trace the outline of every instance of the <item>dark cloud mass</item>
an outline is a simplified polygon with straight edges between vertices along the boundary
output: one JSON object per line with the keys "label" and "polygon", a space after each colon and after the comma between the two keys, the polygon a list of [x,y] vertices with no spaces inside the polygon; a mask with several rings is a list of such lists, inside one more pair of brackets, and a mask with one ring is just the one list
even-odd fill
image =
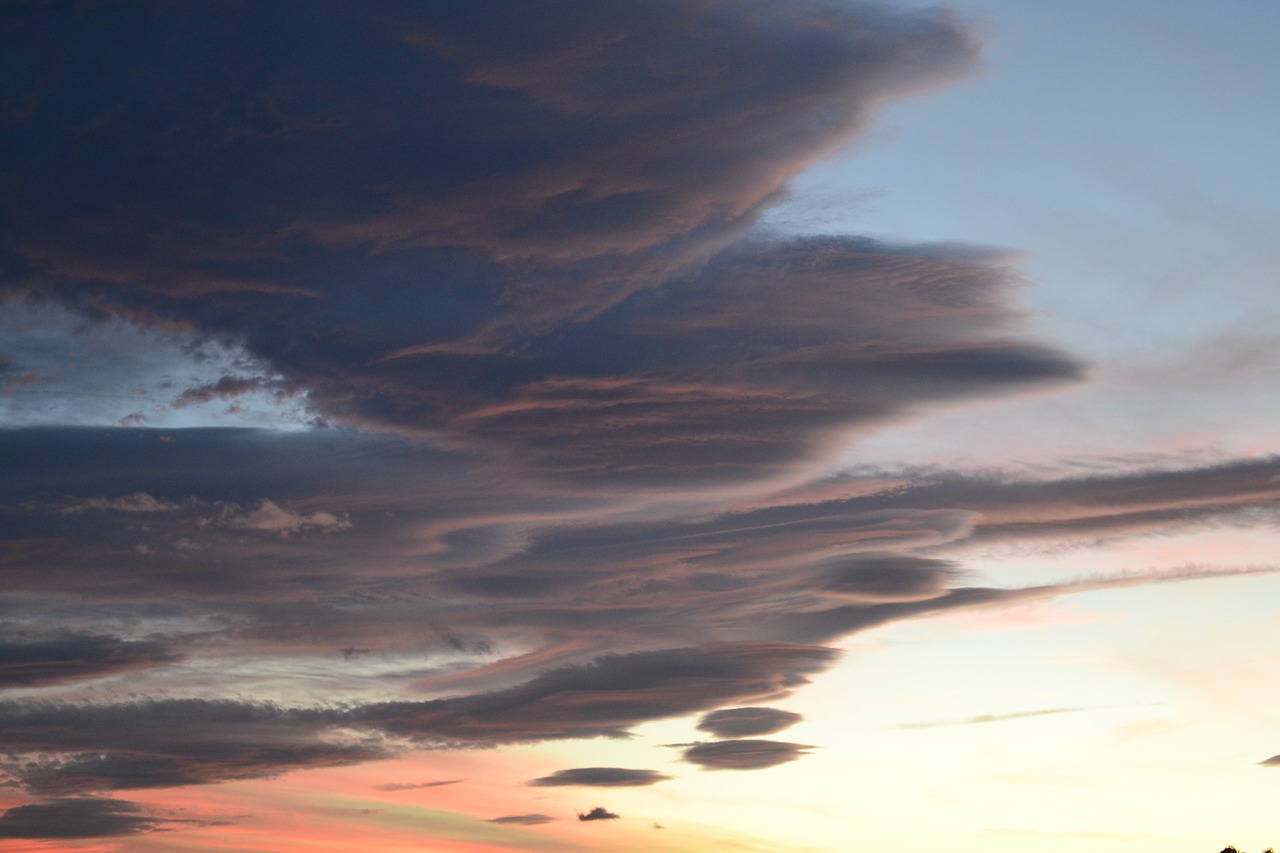
{"label": "dark cloud mass", "polygon": [[588,767],[555,771],[552,775],[531,780],[525,784],[535,787],[579,786],[592,787],[627,787],[652,785],[673,777],[651,770],[608,767]]}
{"label": "dark cloud mass", "polygon": [[853,238],[740,239],[789,178],[855,136],[881,101],[951,79],[975,66],[976,42],[945,14],[811,3],[561,2],[406,9],[394,3],[294,8],[11,9],[9,55],[30,72],[12,81],[7,99],[30,107],[6,118],[9,160],[29,165],[6,179],[10,295],[57,300],[89,316],[118,315],[150,326],[186,328],[238,342],[280,376],[228,375],[174,395],[178,407],[260,391],[302,395],[327,417],[451,441],[503,456],[514,449],[535,473],[651,484],[757,479],[813,457],[834,434],[926,401],[1020,389],[1080,375],[1070,358],[1008,337],[1015,315],[1001,300],[1015,277],[997,260],[969,251],[887,246]]}
{"label": "dark cloud mass", "polygon": [[[756,738],[790,727],[800,715],[770,708],[838,661],[838,638],[905,618],[1157,580],[1218,576],[1213,567],[1009,588],[959,584],[974,546],[1140,535],[1186,525],[1274,524],[1280,500],[1280,458],[1041,479],[930,470],[831,472],[858,435],[934,409],[1054,388],[1086,377],[1081,361],[1029,337],[1012,256],[983,248],[768,232],[760,220],[803,170],[854,142],[883,103],[971,75],[980,47],[973,29],[945,11],[818,0],[567,0],[461,3],[0,3],[0,161],[0,237],[0,329],[52,323],[14,335],[0,353],[0,395],[23,427],[0,423],[0,778],[35,799],[0,816],[0,838],[92,838],[171,828],[132,804],[89,794],[219,783],[391,758],[411,749],[489,747],[573,738],[624,737],[645,722],[701,715],[700,730],[731,740],[688,746],[683,760],[711,769],[760,769],[796,759],[811,747]],[[653,770],[591,767],[562,770],[531,785],[649,785],[668,777]],[[281,430],[217,427],[249,401],[303,413]],[[124,407],[108,420],[75,420],[102,399]],[[534,826],[551,818],[525,813],[491,822]],[[376,786],[394,792],[454,783],[450,780]],[[581,820],[618,818],[599,806]]]}
{"label": "dark cloud mass", "polygon": [[356,710],[351,717],[352,722],[375,726],[401,736],[432,740],[495,743],[596,736],[620,737],[640,722],[684,715],[739,700],[782,697],[807,682],[807,677],[825,669],[837,660],[837,651],[823,647],[773,643],[738,643],[603,656],[587,665],[558,668],[510,689],[452,699],[374,704]]}
{"label": "dark cloud mass", "polygon": [[701,730],[709,732],[720,738],[743,738],[776,733],[790,727],[804,718],[799,714],[772,708],[756,707],[747,707],[718,710],[703,716],[696,727]]}
{"label": "dark cloud mass", "polygon": [[756,739],[740,739],[697,744],[684,750],[682,759],[706,769],[719,770],[747,770],[764,769],[796,760],[813,748],[802,744]]}
{"label": "dark cloud mass", "polygon": [[602,807],[597,806],[584,813],[582,812],[578,813],[578,820],[583,821],[608,820],[619,819],[621,816]]}
{"label": "dark cloud mass", "polygon": [[297,769],[339,766],[390,757],[394,752],[375,735],[337,736],[341,719],[331,712],[285,709],[269,704],[188,699],[136,702],[105,705],[76,705],[30,702],[0,702],[0,750],[7,756],[0,765],[0,773],[36,793],[61,795],[93,791],[182,786],[270,776]]}
{"label": "dark cloud mass", "polygon": [[49,840],[125,836],[148,832],[160,827],[163,821],[145,815],[137,804],[121,800],[86,798],[60,798],[49,802],[24,805],[9,809],[0,816],[0,838]]}
{"label": "dark cloud mass", "polygon": [[47,640],[37,641],[6,640],[0,637],[0,689],[58,684],[71,681],[123,674],[137,669],[160,666],[180,660],[182,655],[163,640],[125,640],[112,636],[63,633]]}

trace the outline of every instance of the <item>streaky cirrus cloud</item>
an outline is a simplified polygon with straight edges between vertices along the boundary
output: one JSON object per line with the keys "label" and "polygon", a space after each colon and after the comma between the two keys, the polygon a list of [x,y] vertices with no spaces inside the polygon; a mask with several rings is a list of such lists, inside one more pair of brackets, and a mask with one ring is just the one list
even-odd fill
{"label": "streaky cirrus cloud", "polygon": [[777,733],[799,722],[804,718],[800,714],[773,708],[759,707],[743,707],[718,710],[705,715],[698,721],[697,728],[723,738],[745,738]]}
{"label": "streaky cirrus cloud", "polygon": [[441,780],[417,783],[387,783],[374,786],[376,790],[385,791],[396,791],[415,790],[432,788],[452,785],[467,781],[464,779],[452,779],[450,780]]}
{"label": "streaky cirrus cloud", "polygon": [[1075,713],[1105,709],[1111,706],[1086,706],[1084,707],[1069,707],[1053,708],[998,714],[982,714],[959,719],[908,723],[899,724],[897,728],[910,729],[944,727],[968,725],[976,725],[1038,717]]}
{"label": "streaky cirrus cloud", "polygon": [[587,787],[628,787],[652,785],[673,777],[652,770],[609,767],[586,767],[554,771],[551,775],[530,780],[526,784],[535,787],[582,786]]}
{"label": "streaky cirrus cloud", "polygon": [[740,739],[699,743],[687,748],[682,752],[682,760],[695,764],[704,769],[719,770],[751,770],[764,769],[793,761],[803,756],[814,747],[800,744],[760,739]]}

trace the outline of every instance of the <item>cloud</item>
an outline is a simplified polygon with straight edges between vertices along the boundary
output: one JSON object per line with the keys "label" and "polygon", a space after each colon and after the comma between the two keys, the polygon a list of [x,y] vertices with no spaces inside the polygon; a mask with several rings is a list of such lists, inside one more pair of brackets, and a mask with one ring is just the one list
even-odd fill
{"label": "cloud", "polygon": [[746,707],[718,710],[703,716],[696,728],[709,732],[720,738],[740,738],[771,734],[781,731],[804,719],[800,714],[771,708],[757,707]]}
{"label": "cloud", "polygon": [[578,812],[578,819],[581,821],[610,820],[621,818],[620,815],[611,812],[602,807],[596,806],[586,813]]}
{"label": "cloud", "polygon": [[395,791],[414,790],[431,788],[452,785],[465,781],[465,779],[453,779],[416,783],[388,783],[374,786],[376,790],[387,791]]}
{"label": "cloud", "polygon": [[216,400],[230,400],[255,391],[269,391],[280,397],[288,396],[289,390],[278,380],[273,380],[266,377],[222,376],[215,382],[186,389],[170,404],[175,408],[183,408]]}
{"label": "cloud", "polygon": [[1000,714],[985,714],[954,720],[922,722],[900,724],[897,728],[910,729],[982,724],[1044,716],[1099,710],[1110,706],[1093,706],[1089,707],[1073,707],[1055,708]]}
{"label": "cloud", "polygon": [[340,766],[391,757],[396,751],[379,737],[341,732],[331,713],[225,700],[180,699],[91,705],[14,702],[0,702],[0,749],[7,757],[0,772],[35,793],[61,795],[92,791],[183,786],[264,777],[296,769]]}
{"label": "cloud", "polygon": [[524,825],[529,826],[545,824],[556,820],[548,815],[536,814],[509,815],[487,820],[491,823],[507,825]]}
{"label": "cloud", "polygon": [[[955,18],[937,11],[799,2],[772,7],[562,0],[530,13],[507,4],[475,4],[464,10],[240,10],[212,19],[203,9],[167,10],[142,24],[105,6],[72,18],[53,11],[16,61],[41,68],[53,85],[67,71],[47,58],[70,53],[84,58],[83,115],[67,116],[58,102],[43,104],[48,121],[17,123],[15,144],[29,167],[12,194],[25,226],[4,249],[13,257],[10,293],[57,300],[93,318],[114,317],[234,343],[263,371],[238,370],[180,392],[177,407],[259,391],[305,395],[308,406],[332,420],[439,439],[574,481],[715,484],[781,476],[815,459],[835,437],[926,403],[1020,391],[1081,377],[1082,366],[1062,353],[1016,339],[1017,313],[1004,304],[1019,281],[1002,257],[937,246],[890,246],[856,238],[741,239],[794,175],[856,137],[883,102],[974,71],[980,44]],[[196,77],[158,70],[160,52],[141,48],[123,63],[95,35],[108,29],[145,46],[166,38],[187,44]],[[263,54],[264,32],[309,48]],[[213,26],[231,54],[202,37]],[[335,56],[373,57],[358,67]],[[290,80],[287,93],[265,78]],[[114,109],[120,90],[135,94]]]}
{"label": "cloud", "polygon": [[1268,758],[1258,763],[1261,766],[1280,766],[1280,754]]}
{"label": "cloud", "polygon": [[180,505],[173,502],[158,500],[145,492],[137,492],[113,499],[101,497],[94,498],[66,506],[63,511],[69,513],[81,512],[87,510],[109,510],[118,512],[139,513],[171,512],[179,509]]}
{"label": "cloud", "polygon": [[945,594],[947,582],[954,572],[954,564],[940,560],[903,555],[870,555],[866,557],[847,559],[834,569],[824,590],[837,597],[866,604],[930,600]]}
{"label": "cloud", "polygon": [[681,759],[708,769],[751,770],[768,768],[792,761],[803,756],[814,747],[799,744],[757,739],[743,739],[701,743],[685,749]]}
{"label": "cloud", "polygon": [[140,806],[132,802],[110,799],[80,798],[59,798],[46,803],[38,803],[12,807],[0,815],[0,838],[21,839],[70,839],[125,836],[149,832],[161,827],[165,821],[144,814]]}
{"label": "cloud", "polygon": [[[7,54],[23,110],[0,113],[11,169],[0,202],[0,301],[65,306],[86,330],[76,346],[24,336],[0,361],[6,393],[66,391],[63,414],[97,393],[124,400],[112,422],[202,417],[201,404],[255,398],[307,408],[310,429],[0,429],[0,567],[6,579],[0,614],[24,628],[0,639],[0,687],[56,689],[56,701],[0,702],[0,750],[7,779],[45,796],[212,783],[377,760],[413,747],[487,746],[626,734],[644,722],[704,713],[699,727],[720,737],[757,738],[800,718],[768,707],[835,663],[839,637],[901,620],[1087,590],[1214,574],[1202,569],[1007,588],[960,585],[966,552],[1031,539],[1128,536],[1193,524],[1274,522],[1280,501],[1280,461],[1274,458],[1076,478],[899,469],[824,476],[858,435],[928,410],[1055,388],[1087,378],[1085,363],[1035,339],[1016,300],[1025,283],[1009,254],[971,247],[766,233],[756,226],[798,173],[856,139],[886,101],[963,77],[977,68],[978,36],[948,13],[816,0],[761,4],[695,0],[555,0],[538,4],[316,4],[166,5],[138,14],[112,4],[15,6]],[[689,746],[684,759],[708,768],[762,768],[799,757],[809,746],[754,739]],[[655,771],[577,767],[534,783],[656,782]],[[205,371],[173,372],[155,334]],[[65,362],[82,380],[57,385],[44,368]],[[136,402],[140,363],[146,368],[155,409]],[[128,687],[82,681],[128,672]],[[390,792],[454,783],[447,781],[380,786]],[[67,626],[60,636],[25,631],[27,625]]]}
{"label": "cloud", "polygon": [[282,536],[312,530],[327,532],[349,529],[352,525],[348,517],[325,511],[319,511],[308,514],[282,508],[273,501],[264,498],[254,510],[225,513],[221,521],[228,528],[276,533]]}
{"label": "cloud", "polygon": [[494,743],[602,736],[622,737],[630,727],[646,721],[674,717],[745,699],[781,698],[808,681],[807,677],[835,663],[837,651],[822,647],[767,643],[737,643],[602,656],[587,665],[556,668],[516,687],[490,693],[420,702],[391,702],[366,705],[352,712],[351,722],[376,726],[396,735],[431,740]]}
{"label": "cloud", "polygon": [[128,640],[112,636],[65,632],[44,640],[29,640],[0,638],[0,690],[18,687],[35,687],[116,675],[173,663],[185,657],[174,645],[162,639]]}
{"label": "cloud", "polygon": [[605,767],[588,767],[555,771],[552,775],[531,780],[525,784],[536,787],[579,786],[598,787],[623,787],[652,785],[673,777],[652,770]]}

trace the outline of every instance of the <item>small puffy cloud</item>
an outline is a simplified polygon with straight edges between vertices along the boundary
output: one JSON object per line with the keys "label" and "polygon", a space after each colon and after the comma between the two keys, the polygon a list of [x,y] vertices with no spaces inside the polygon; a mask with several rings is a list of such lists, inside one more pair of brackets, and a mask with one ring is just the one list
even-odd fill
{"label": "small puffy cloud", "polygon": [[82,798],[60,798],[49,802],[18,806],[7,810],[0,817],[0,838],[19,839],[74,839],[133,835],[158,829],[164,821],[145,815],[136,803],[112,799]]}
{"label": "small puffy cloud", "polygon": [[602,807],[596,806],[586,813],[578,812],[578,820],[583,821],[608,820],[619,819],[620,815],[609,811]]}
{"label": "small puffy cloud", "polygon": [[536,787],[577,786],[598,787],[624,787],[652,785],[673,777],[652,770],[609,767],[587,767],[556,771],[549,776],[530,780],[526,784]]}
{"label": "small puffy cloud", "polygon": [[69,505],[63,508],[63,512],[76,513],[88,510],[105,510],[130,513],[148,513],[171,512],[180,509],[180,505],[173,502],[160,500],[145,492],[137,492],[112,499],[97,497]]}
{"label": "small puffy cloud", "polygon": [[353,527],[347,514],[336,514],[325,511],[319,511],[308,514],[287,509],[268,499],[263,499],[256,508],[248,511],[230,512],[221,521],[228,528],[273,533],[285,536],[297,533],[316,530],[326,532],[349,529]]}
{"label": "small puffy cloud", "polygon": [[489,819],[489,823],[508,825],[523,825],[528,826],[545,824],[553,821],[556,819],[546,815],[534,813],[535,814],[510,815]]}
{"label": "small puffy cloud", "polygon": [[776,733],[795,724],[803,719],[801,714],[765,707],[746,707],[718,710],[704,716],[697,725],[698,729],[709,732],[720,738],[745,738]]}
{"label": "small puffy cloud", "polygon": [[801,744],[755,739],[743,739],[696,744],[683,752],[682,759],[706,769],[752,770],[768,768],[792,761],[803,756],[814,747]]}

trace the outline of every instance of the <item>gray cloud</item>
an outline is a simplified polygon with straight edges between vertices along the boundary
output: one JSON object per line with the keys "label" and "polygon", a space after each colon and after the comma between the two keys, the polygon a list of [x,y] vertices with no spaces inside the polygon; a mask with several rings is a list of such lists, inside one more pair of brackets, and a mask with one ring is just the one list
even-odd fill
{"label": "gray cloud", "polygon": [[31,702],[0,702],[0,748],[8,757],[0,768],[0,772],[36,793],[61,795],[89,791],[182,786],[270,776],[293,769],[339,766],[390,757],[395,752],[374,735],[333,737],[337,721],[330,712],[285,709],[267,704],[189,699],[136,702],[102,705],[73,705]]}
{"label": "gray cloud", "polygon": [[682,759],[706,769],[719,770],[745,770],[764,769],[797,760],[814,747],[799,744],[757,739],[743,739],[702,743],[686,748],[682,754]]}
{"label": "gray cloud", "polygon": [[43,640],[28,640],[0,637],[0,690],[18,687],[35,687],[117,675],[141,669],[161,666],[181,660],[184,655],[171,643],[162,639],[126,640],[113,636],[65,632]]}
{"label": "gray cloud", "polygon": [[387,791],[395,791],[414,790],[431,788],[452,785],[465,781],[465,779],[453,779],[451,780],[443,780],[418,783],[390,783],[374,786],[376,790]]}
{"label": "gray cloud", "polygon": [[528,826],[545,824],[553,821],[556,819],[546,815],[534,813],[535,814],[510,815],[489,819],[488,822],[497,824],[510,825],[524,825]]}
{"label": "gray cloud", "polygon": [[644,721],[678,716],[745,699],[779,698],[807,682],[807,678],[836,662],[837,651],[823,647],[768,643],[738,643],[603,656],[584,666],[572,666],[551,670],[515,688],[453,699],[372,704],[353,711],[351,722],[375,726],[398,735],[423,739],[491,743],[599,736],[621,737],[628,728]]}
{"label": "gray cloud", "polygon": [[609,767],[587,767],[555,771],[551,775],[530,780],[526,784],[536,787],[577,786],[598,787],[623,787],[652,785],[673,777],[652,770]]}
{"label": "gray cloud", "polygon": [[[446,14],[398,9],[239,10],[210,21],[204,9],[167,10],[142,23],[103,7],[38,28],[13,53],[53,81],[66,71],[48,58],[70,50],[89,68],[82,116],[45,102],[46,120],[14,127],[28,169],[12,189],[26,227],[15,243],[11,293],[54,298],[91,317],[119,316],[151,327],[183,327],[240,344],[269,372],[232,373],[180,393],[178,407],[255,392],[302,395],[329,418],[448,440],[529,468],[528,474],[657,485],[755,480],[812,460],[834,435],[924,402],[1001,393],[1080,377],[1080,365],[1064,355],[1011,337],[1017,315],[1003,303],[1016,279],[1001,258],[941,247],[892,247],[847,237],[786,241],[740,238],[795,174],[856,136],[879,103],[965,74],[976,66],[977,39],[945,13],[801,2],[779,5],[561,0],[538,9],[480,4]],[[158,73],[146,44],[181,39],[200,75]],[[115,31],[143,46],[123,64],[95,35]],[[263,32],[308,44],[306,51],[260,53]],[[378,299],[353,298],[356,280],[373,287]],[[77,154],[50,162],[41,152],[66,149]],[[372,57],[358,67],[333,57]],[[318,187],[313,174],[342,175]]]}
{"label": "gray cloud", "polygon": [[125,836],[149,832],[161,827],[164,821],[144,814],[139,805],[122,800],[86,798],[60,798],[49,802],[24,805],[11,808],[0,815],[0,838],[21,839],[71,839]]}
{"label": "gray cloud", "polygon": [[[875,471],[805,485],[860,433],[930,408],[1046,389],[1085,378],[1081,361],[1026,337],[1018,273],[1000,252],[839,236],[774,237],[754,227],[796,174],[857,137],[880,103],[972,72],[978,38],[946,12],[820,2],[556,0],[538,4],[336,4],[4,6],[0,42],[9,68],[0,125],[6,159],[24,166],[0,175],[0,300],[67,306],[81,322],[115,330],[99,371],[120,386],[66,385],[78,394],[134,393],[136,363],[118,342],[181,332],[190,359],[215,342],[231,355],[198,378],[149,385],[170,414],[194,416],[203,403],[289,397],[318,418],[308,432],[45,428],[0,431],[1,614],[23,627],[0,640],[0,687],[56,690],[56,701],[0,703],[0,751],[9,780],[44,795],[201,784],[386,758],[405,746],[479,746],[625,734],[645,721],[705,713],[701,727],[725,738],[770,734],[796,719],[782,711],[724,706],[777,701],[837,660],[827,642],[900,619],[1166,578],[1165,574],[1005,589],[959,585],[966,548],[1038,538],[1123,536],[1188,524],[1272,522],[1280,497],[1280,461],[1274,458],[1104,476],[1030,479],[939,471]],[[707,767],[763,767],[798,757],[807,747],[768,740],[691,746],[684,758]],[[4,394],[34,393],[52,356],[19,350],[0,357]],[[188,697],[129,701],[95,678],[126,673],[137,696]],[[73,805],[105,827],[134,813],[109,805]],[[208,698],[262,688],[292,705]],[[273,680],[297,665],[298,683]]]}
{"label": "gray cloud", "polygon": [[1280,754],[1268,758],[1258,763],[1262,766],[1280,766]]}
{"label": "gray cloud", "polygon": [[939,560],[901,555],[870,556],[848,559],[834,569],[824,590],[838,597],[867,604],[928,600],[945,594],[947,582],[954,572],[954,564]]}
{"label": "gray cloud", "polygon": [[799,714],[772,708],[758,707],[744,707],[718,710],[703,716],[696,727],[701,730],[709,732],[720,738],[741,738],[772,734],[790,727],[804,718]]}
{"label": "gray cloud", "polygon": [[619,819],[620,815],[609,811],[602,807],[596,806],[586,813],[578,812],[578,820],[583,821],[608,820]]}

